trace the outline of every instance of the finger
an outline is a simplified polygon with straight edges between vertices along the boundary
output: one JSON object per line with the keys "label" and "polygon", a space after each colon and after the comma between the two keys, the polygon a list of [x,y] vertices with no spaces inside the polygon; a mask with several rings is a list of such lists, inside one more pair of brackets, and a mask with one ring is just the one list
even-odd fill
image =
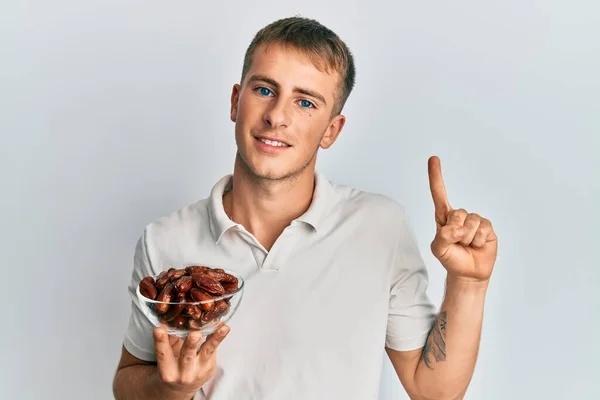
{"label": "finger", "polygon": [[181,369],[182,375],[193,368],[198,355],[198,350],[199,346],[202,336],[200,331],[191,331],[187,336],[185,340],[182,345],[180,353],[179,361],[179,365]]}
{"label": "finger", "polygon": [[457,209],[450,211],[450,212],[447,217],[446,225],[450,225],[463,226],[466,219],[469,214],[466,210],[461,208],[462,209]]}
{"label": "finger", "polygon": [[446,224],[446,220],[447,214],[452,210],[448,202],[446,191],[442,176],[440,159],[434,155],[428,161],[428,172],[430,189],[434,205],[435,211],[436,222],[442,226]]}
{"label": "finger", "polygon": [[484,218],[482,218],[478,229],[471,243],[471,247],[480,248],[484,246],[487,241],[495,240],[495,235],[493,231],[493,227],[490,221]]}
{"label": "finger", "polygon": [[172,335],[168,335],[169,340],[169,344],[170,344],[172,348],[176,343],[179,338],[178,336]]}
{"label": "finger", "polygon": [[220,344],[225,338],[229,332],[229,326],[224,325],[212,334],[208,336],[207,340],[202,344],[200,351],[200,362],[203,363],[207,362],[213,355]]}
{"label": "finger", "polygon": [[464,236],[465,232],[465,227],[461,226],[451,225],[447,225],[440,228],[431,244],[431,249],[433,254],[438,258],[443,257],[451,246],[461,241]]}
{"label": "finger", "polygon": [[183,343],[182,339],[176,336],[172,336],[173,338],[172,340],[170,337],[170,342],[173,352],[175,358],[178,359],[180,354]]}
{"label": "finger", "polygon": [[465,228],[465,234],[463,238],[459,243],[465,246],[469,246],[470,245],[479,229],[481,221],[481,217],[476,213],[468,214],[464,221],[463,225]]}
{"label": "finger", "polygon": [[169,340],[167,332],[164,328],[154,328],[153,333],[155,352],[159,373],[163,382],[172,382],[177,379],[177,365]]}

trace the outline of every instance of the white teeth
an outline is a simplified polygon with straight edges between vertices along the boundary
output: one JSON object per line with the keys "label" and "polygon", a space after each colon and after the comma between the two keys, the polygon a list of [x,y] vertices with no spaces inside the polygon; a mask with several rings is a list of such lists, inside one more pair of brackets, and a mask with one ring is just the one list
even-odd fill
{"label": "white teeth", "polygon": [[261,138],[259,140],[264,143],[271,146],[280,147],[286,147],[289,146],[284,143]]}

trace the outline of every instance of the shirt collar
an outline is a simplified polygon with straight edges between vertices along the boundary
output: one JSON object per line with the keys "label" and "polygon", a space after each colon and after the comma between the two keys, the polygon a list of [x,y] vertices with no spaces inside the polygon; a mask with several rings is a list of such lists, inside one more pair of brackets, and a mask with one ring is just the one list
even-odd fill
{"label": "shirt collar", "polygon": [[308,209],[304,214],[297,218],[297,221],[303,222],[311,226],[315,233],[320,228],[328,213],[332,201],[333,193],[333,189],[332,185],[321,172],[315,172],[315,186],[311,203]]}
{"label": "shirt collar", "polygon": [[232,181],[232,175],[230,174],[221,178],[213,187],[210,194],[208,203],[209,219],[211,232],[216,243],[218,243],[225,232],[229,229],[238,225],[228,217],[224,210],[223,201],[223,194],[231,189]]}
{"label": "shirt collar", "polygon": [[[216,243],[218,243],[226,231],[233,227],[241,226],[230,219],[224,211],[223,200],[223,194],[231,189],[232,181],[232,175],[230,174],[221,178],[212,188],[208,201],[209,221],[211,232]],[[319,172],[315,172],[315,186],[311,203],[307,211],[295,220],[310,225],[315,233],[319,229],[328,213],[330,205],[332,201],[333,189],[332,184],[328,181],[324,175]]]}

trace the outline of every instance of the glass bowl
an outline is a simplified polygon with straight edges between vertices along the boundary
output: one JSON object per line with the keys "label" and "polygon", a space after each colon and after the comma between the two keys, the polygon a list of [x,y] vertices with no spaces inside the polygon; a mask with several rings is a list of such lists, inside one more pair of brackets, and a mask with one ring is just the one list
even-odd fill
{"label": "glass bowl", "polygon": [[[243,296],[244,286],[244,280],[240,275],[230,271],[220,269],[237,279],[237,290],[221,295],[213,295],[206,300],[196,301],[187,295],[184,301],[174,296],[168,301],[159,301],[146,297],[142,294],[139,283],[136,292],[141,309],[150,322],[156,327],[162,327],[166,329],[167,333],[184,339],[190,332],[199,330],[204,337],[214,332],[221,326],[227,323],[237,311]],[[160,274],[151,277],[155,281],[160,278]],[[200,289],[194,284],[191,291]]]}

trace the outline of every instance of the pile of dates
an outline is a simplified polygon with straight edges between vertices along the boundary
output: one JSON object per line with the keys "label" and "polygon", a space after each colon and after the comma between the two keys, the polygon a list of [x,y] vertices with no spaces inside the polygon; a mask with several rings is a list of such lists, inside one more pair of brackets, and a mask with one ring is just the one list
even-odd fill
{"label": "pile of dates", "polygon": [[[215,301],[214,299],[235,292],[238,288],[238,279],[234,276],[227,273],[222,269],[203,266],[189,266],[183,269],[171,268],[160,273],[155,280],[151,275],[142,279],[139,284],[140,293],[146,298],[160,302],[173,303],[178,304],[150,303],[150,307],[159,318],[160,322],[177,329],[185,328],[200,329],[216,320],[229,310],[229,297]],[[204,302],[200,304],[188,304],[195,302]]]}

